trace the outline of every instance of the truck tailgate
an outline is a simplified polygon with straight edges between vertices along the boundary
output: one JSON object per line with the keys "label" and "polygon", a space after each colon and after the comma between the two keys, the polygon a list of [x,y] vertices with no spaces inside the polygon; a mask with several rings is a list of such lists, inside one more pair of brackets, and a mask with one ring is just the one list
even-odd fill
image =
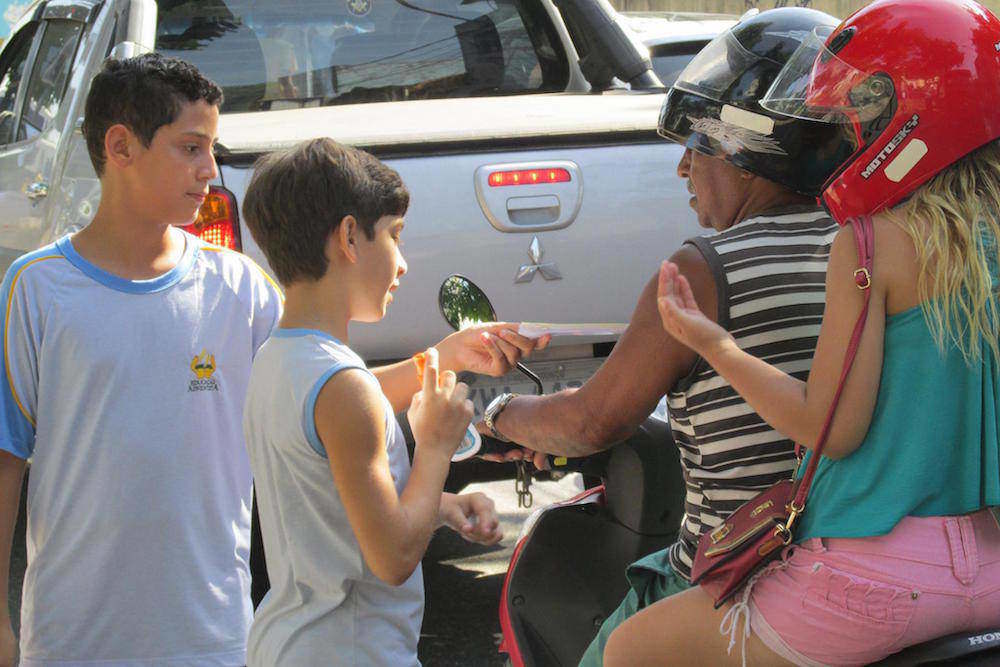
{"label": "truck tailgate", "polygon": [[[416,352],[450,332],[437,307],[438,288],[448,275],[459,272],[479,284],[491,299],[500,318],[515,321],[580,322],[628,322],[639,292],[661,263],[687,238],[699,233],[686,185],[675,173],[683,148],[654,135],[661,95],[548,95],[482,100],[448,100],[311,109],[223,116],[220,125],[223,182],[241,202],[252,170],[252,158],[263,150],[288,146],[301,139],[326,134],[372,151],[400,173],[412,193],[402,251],[410,267],[384,320],[377,325],[352,325],[351,344],[368,360],[398,359]],[[477,170],[488,165],[533,166],[555,163],[570,165],[579,190],[577,215],[567,226],[543,232],[509,223],[504,231],[491,223],[476,191]],[[514,282],[523,267],[536,263],[554,263],[561,279],[549,279],[538,270],[529,282]],[[504,188],[503,198],[549,196],[545,185]],[[243,222],[244,251],[267,266]],[[377,117],[388,123],[390,107],[398,117],[388,127],[371,123]],[[585,342],[573,337],[552,342],[556,346]],[[537,250],[533,259],[529,250],[537,237]]]}
{"label": "truck tailgate", "polygon": [[[450,331],[437,307],[437,290],[448,275],[460,272],[484,288],[502,319],[559,322],[627,322],[641,288],[657,269],[660,261],[677,249],[683,240],[699,232],[685,184],[674,172],[683,148],[661,141],[652,143],[483,154],[394,159],[386,161],[399,172],[412,192],[402,251],[409,266],[386,319],[377,325],[353,325],[351,343],[367,359],[396,359],[421,349]],[[484,164],[549,162],[554,160],[576,164],[582,177],[582,202],[576,219],[563,229],[533,233],[502,232],[491,226],[477,198],[473,180],[476,170]],[[521,266],[532,264],[528,248],[537,236],[542,252],[541,262],[554,262],[563,278],[549,281],[538,272],[530,282],[514,283]],[[251,168],[224,167],[224,184],[242,197]],[[244,226],[244,250],[263,265],[267,264]],[[573,343],[575,338],[554,342]]]}

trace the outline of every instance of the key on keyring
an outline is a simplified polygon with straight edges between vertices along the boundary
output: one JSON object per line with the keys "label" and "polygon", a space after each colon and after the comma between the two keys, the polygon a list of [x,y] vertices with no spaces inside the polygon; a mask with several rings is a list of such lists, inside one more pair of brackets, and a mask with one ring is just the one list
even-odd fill
{"label": "key on keyring", "polygon": [[518,496],[518,508],[531,508],[533,500],[530,490],[530,486],[532,481],[532,474],[528,462],[523,459],[519,459],[515,461],[517,472],[515,482],[515,490]]}

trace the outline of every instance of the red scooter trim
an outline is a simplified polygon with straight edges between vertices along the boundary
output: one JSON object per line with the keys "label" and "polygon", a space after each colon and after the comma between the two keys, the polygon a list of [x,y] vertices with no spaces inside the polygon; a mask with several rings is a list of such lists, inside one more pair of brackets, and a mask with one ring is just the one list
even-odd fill
{"label": "red scooter trim", "polygon": [[[499,616],[502,639],[497,651],[507,655],[513,667],[524,667],[524,662],[517,643],[507,603],[511,577],[522,550],[531,532],[520,537],[511,558],[502,588],[499,606]],[[605,489],[604,484],[587,490],[571,498],[546,507],[543,511],[557,507],[577,504],[594,496],[603,496]]]}

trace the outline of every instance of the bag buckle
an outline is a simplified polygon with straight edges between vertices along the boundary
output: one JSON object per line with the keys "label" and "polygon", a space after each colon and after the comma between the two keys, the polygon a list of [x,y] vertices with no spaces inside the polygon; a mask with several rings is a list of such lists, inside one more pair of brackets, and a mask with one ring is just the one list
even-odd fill
{"label": "bag buckle", "polygon": [[856,269],[854,273],[854,279],[857,287],[861,290],[869,289],[871,285],[871,275],[868,269],[864,267]]}
{"label": "bag buckle", "polygon": [[790,544],[792,540],[792,529],[798,517],[804,510],[804,506],[796,506],[794,498],[788,505],[789,515],[787,520],[784,526],[778,525],[778,532],[782,533],[785,545]]}

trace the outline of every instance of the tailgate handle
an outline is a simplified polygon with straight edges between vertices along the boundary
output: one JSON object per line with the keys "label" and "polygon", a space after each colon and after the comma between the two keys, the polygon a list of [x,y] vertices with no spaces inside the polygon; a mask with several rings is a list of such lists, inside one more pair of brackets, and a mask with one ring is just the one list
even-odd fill
{"label": "tailgate handle", "polygon": [[[546,161],[544,162],[504,163],[479,166],[475,173],[474,180],[477,199],[487,220],[498,231],[510,233],[537,232],[565,228],[575,220],[582,203],[583,185],[581,171],[578,165],[569,161]],[[563,169],[571,175],[569,181],[493,186],[489,182],[490,175],[500,171],[523,171]]]}
{"label": "tailgate handle", "polygon": [[509,220],[516,225],[530,225],[535,226],[554,223],[559,218],[560,204],[559,198],[553,195],[546,195],[542,196],[522,197],[512,197],[507,200],[506,207]]}

